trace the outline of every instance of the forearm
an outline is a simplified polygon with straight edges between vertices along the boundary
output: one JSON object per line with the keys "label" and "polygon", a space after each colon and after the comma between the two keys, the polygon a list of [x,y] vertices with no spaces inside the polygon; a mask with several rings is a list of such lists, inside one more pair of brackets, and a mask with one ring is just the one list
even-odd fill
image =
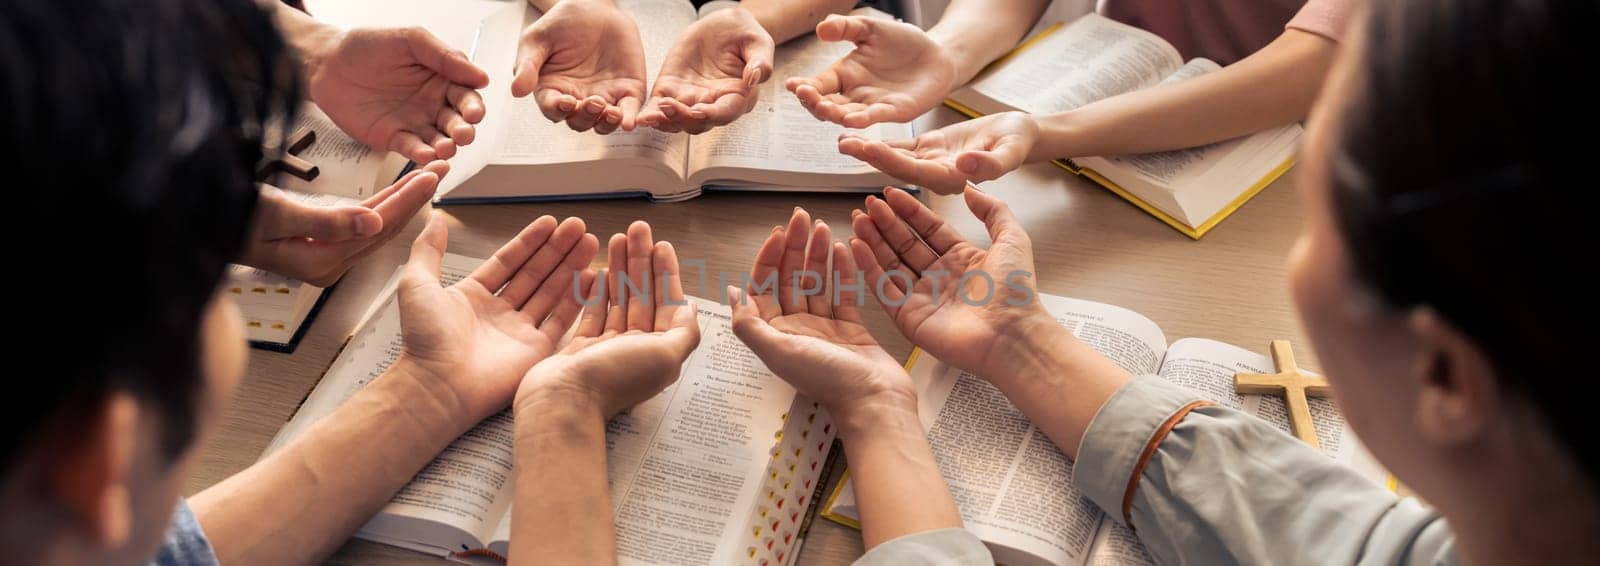
{"label": "forearm", "polygon": [[310,69],[318,64],[323,54],[342,32],[338,27],[319,21],[302,11],[294,8],[279,0],[257,0],[260,5],[270,13],[276,25],[288,44],[298,53],[303,69]]}
{"label": "forearm", "polygon": [[1013,360],[1007,365],[1013,368],[982,376],[993,384],[1070,458],[1076,458],[1084,434],[1094,417],[1117,390],[1132,378],[1128,373],[1059,326],[1053,318],[1041,317],[1017,334],[1020,338],[1011,342],[999,354],[1000,359]]}
{"label": "forearm", "polygon": [[740,7],[749,11],[772,37],[775,43],[780,44],[794,38],[811,33],[820,22],[831,14],[845,14],[855,5],[855,0],[741,0]]}
{"label": "forearm", "polygon": [[1039,118],[1041,140],[1029,155],[1030,162],[1065,157],[1133,154],[1198,146],[1237,137],[1304,119],[1321,88],[1336,51],[1337,44],[1322,36],[1290,29],[1272,43],[1246,58],[1218,71],[1181,82],[1135,91],[1104,99],[1070,111]]}
{"label": "forearm", "polygon": [[605,418],[597,404],[583,399],[536,391],[518,401],[515,415],[516,433],[514,456],[516,473],[514,493],[523,494],[513,503],[512,530],[510,559],[512,564],[612,564],[616,561],[614,532],[606,467]]}
{"label": "forearm", "polygon": [[962,526],[961,518],[918,419],[915,398],[890,398],[869,403],[858,409],[836,415],[860,511],[864,543],[867,550],[900,536],[927,531]]}
{"label": "forearm", "polygon": [[305,436],[240,473],[196,495],[190,502],[202,527],[223,563],[297,564],[318,562],[330,554],[375,513],[428,462],[471,425],[452,404],[453,398],[425,386],[415,367],[404,358],[308,431]]}
{"label": "forearm", "polygon": [[957,86],[966,84],[987,65],[1013,49],[1039,18],[1049,4],[1048,0],[952,0],[936,25],[929,29],[928,34],[940,44],[955,62]]}

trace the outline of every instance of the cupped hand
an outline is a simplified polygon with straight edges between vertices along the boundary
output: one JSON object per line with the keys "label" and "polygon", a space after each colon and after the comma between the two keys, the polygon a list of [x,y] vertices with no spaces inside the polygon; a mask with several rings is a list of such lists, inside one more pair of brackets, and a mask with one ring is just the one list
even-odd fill
{"label": "cupped hand", "polygon": [[670,242],[654,242],[649,225],[639,220],[629,227],[627,235],[615,234],[608,244],[608,270],[590,284],[583,313],[570,344],[529,370],[516,393],[519,402],[553,392],[593,402],[606,418],[652,397],[677,380],[683,363],[698,345],[700,337],[696,308],[687,301],[682,288],[678,257]]}
{"label": "cupped hand", "polygon": [[[832,242],[829,226],[820,221],[813,224],[804,209],[796,209],[786,227],[775,228],[756,254],[751,272],[751,287],[742,291],[729,286],[734,333],[748,345],[774,373],[829,409],[834,416],[848,421],[851,414],[887,397],[914,401],[913,385],[902,367],[881,347],[862,323],[860,307],[863,302],[862,277],[844,243]],[[833,254],[833,269],[828,269],[829,252]]]}
{"label": "cupped hand", "polygon": [[650,99],[639,116],[639,122],[664,131],[697,134],[731,122],[751,110],[757,102],[760,84],[771,77],[775,46],[774,40],[749,11],[736,7],[714,12],[694,23],[682,33],[668,53],[653,86]]}
{"label": "cupped hand", "polygon": [[473,65],[466,56],[421,28],[390,28],[386,29],[357,29],[331,36],[317,52],[306,54],[306,69],[310,98],[345,132],[370,147],[397,152],[420,164],[452,157],[460,146],[470,144],[475,138],[474,126],[484,118],[484,104],[476,89],[487,87],[489,78],[483,70]]}
{"label": "cupped hand", "polygon": [[431,200],[440,180],[450,170],[446,161],[436,161],[411,172],[358,205],[342,206],[320,206],[300,201],[275,188],[263,185],[246,244],[238,262],[324,287],[333,284],[358,260],[401,231],[413,215]]}
{"label": "cupped hand", "polygon": [[645,57],[637,27],[631,16],[617,7],[612,0],[562,0],[525,29],[519,42],[516,68],[511,88],[514,97],[533,95],[542,113],[553,122],[564,122],[575,131],[594,130],[602,135],[620,129],[631,131],[634,127],[646,85]]}
{"label": "cupped hand", "polygon": [[526,370],[551,355],[582,309],[572,287],[587,288],[596,277],[587,267],[598,251],[598,239],[586,232],[582,219],[572,218],[559,222],[547,215],[532,222],[467,277],[448,287],[440,286],[440,265],[449,240],[443,215],[435,211],[414,244],[398,290],[404,348],[402,356],[424,369],[457,415],[475,423],[509,404]]}
{"label": "cupped hand", "polygon": [[883,141],[873,140],[848,132],[841,135],[838,142],[839,151],[861,160],[898,179],[927,188],[941,194],[954,194],[963,191],[967,184],[995,179],[1021,166],[1028,158],[1039,137],[1039,127],[1032,117],[1020,112],[1006,112],[954,124],[928,132],[911,139]]}
{"label": "cupped hand", "polygon": [[1059,327],[1039,303],[1035,283],[1031,241],[1005,203],[991,195],[969,187],[964,194],[967,206],[987,227],[993,242],[987,250],[971,244],[942,218],[905,191],[887,187],[885,199],[866,197],[866,211],[852,211],[852,225],[857,237],[850,242],[855,263],[864,266],[869,289],[874,289],[899,330],[913,343],[943,361],[986,378],[1015,374],[1019,346],[1032,332],[1059,331]]}
{"label": "cupped hand", "polygon": [[935,107],[956,87],[956,67],[953,58],[921,29],[909,23],[885,21],[869,17],[833,15],[819,23],[816,29],[817,36],[824,41],[850,41],[856,45],[854,50],[813,77],[790,77],[785,85],[816,118],[853,128],[863,128],[879,122],[907,122]]}

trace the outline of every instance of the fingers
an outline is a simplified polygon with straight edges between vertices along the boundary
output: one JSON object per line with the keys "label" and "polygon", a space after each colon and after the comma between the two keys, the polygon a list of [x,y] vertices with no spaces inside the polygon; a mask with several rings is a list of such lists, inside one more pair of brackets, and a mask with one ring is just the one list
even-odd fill
{"label": "fingers", "polygon": [[[895,253],[868,214],[856,209],[852,213],[852,229],[857,238],[866,248],[870,252],[868,256],[873,264],[881,266],[884,271],[908,271],[899,256]],[[894,284],[899,285],[901,280],[896,279]],[[864,266],[866,262],[861,262],[858,256],[858,262]],[[906,290],[902,284],[901,290]]]}
{"label": "fingers", "polygon": [[405,31],[408,45],[414,58],[424,66],[437,72],[451,82],[474,89],[488,87],[489,77],[484,70],[472,64],[465,54],[458,50],[452,48],[435,36],[422,28],[409,28]]}
{"label": "fingers", "polygon": [[[588,309],[585,302],[581,301],[578,295],[586,295],[604,287],[595,285],[597,277],[595,270],[585,268],[581,271],[574,273],[577,281],[567,286],[574,291],[564,293],[549,317],[540,324],[539,329],[554,343],[560,340],[578,317],[581,311],[586,313]],[[604,312],[602,300],[600,312]],[[592,240],[592,235],[585,235]]]}
{"label": "fingers", "polygon": [[612,235],[608,243],[607,292],[609,297],[605,325],[603,332],[624,332],[627,328],[627,303],[630,297],[622,282],[626,276],[628,258],[627,239],[626,235],[619,233]]}
{"label": "fingers", "polygon": [[929,269],[938,257],[895,213],[888,203],[875,196],[868,196],[866,200],[867,213],[883,239],[900,259],[904,263],[915,273],[919,274]]}
{"label": "fingers", "polygon": [[605,97],[596,94],[588,96],[577,104],[577,109],[568,114],[565,121],[570,128],[576,131],[586,131],[593,128],[600,120],[602,115],[607,109],[609,105]]}
{"label": "fingers", "polygon": [[404,228],[408,220],[431,201],[438,187],[442,175],[450,169],[445,162],[434,162],[408,176],[395,191],[382,200],[377,202],[373,208],[383,219],[383,228],[374,241],[385,240]]}
{"label": "fingers", "polygon": [[398,153],[413,161],[420,163],[426,163],[438,159],[438,154],[434,148],[415,133],[407,131],[397,131],[390,139],[387,149]]}
{"label": "fingers", "polygon": [[328,242],[334,242],[375,236],[383,229],[384,219],[380,214],[364,206],[320,206],[303,203],[295,200],[276,188],[263,186],[260,191],[257,231],[263,239],[272,240],[287,238],[308,238]]}
{"label": "fingers", "polygon": [[824,221],[817,220],[810,231],[805,258],[804,270],[809,274],[814,274],[817,279],[813,285],[807,285],[803,282],[797,282],[805,292],[806,310],[811,314],[826,318],[833,318],[833,310],[830,304],[832,299],[828,285],[829,276],[828,261],[832,238],[830,229]]}
{"label": "fingers", "polygon": [[439,283],[441,262],[448,245],[448,230],[442,212],[435,211],[430,214],[425,226],[413,243],[410,256],[402,276],[405,280],[404,288],[414,288],[425,285],[437,287]]}
{"label": "fingers", "polygon": [[420,124],[413,127],[412,131],[421,139],[427,142],[432,149],[436,159],[448,159],[454,156],[456,149],[454,142],[441,131],[430,125]]}
{"label": "fingers", "polygon": [[724,94],[711,103],[701,103],[695,104],[691,107],[691,112],[705,118],[686,122],[683,129],[692,134],[699,134],[718,126],[729,124],[749,111],[753,106],[755,102],[756,91],[752,90],[748,95],[739,93]]}
{"label": "fingers", "polygon": [[796,94],[803,104],[813,104],[822,100],[823,96],[839,92],[841,81],[835,69],[831,67],[811,77],[791,77],[785,81],[785,87]]}
{"label": "fingers", "polygon": [[581,273],[590,263],[598,251],[598,239],[591,234],[584,233],[570,251],[560,260],[560,264],[540,283],[538,288],[520,310],[536,321],[542,321],[561,306],[563,300],[569,300],[575,274]]}
{"label": "fingers", "polygon": [[[831,246],[833,263],[829,289],[834,319],[862,323],[859,307],[865,295],[860,287],[863,276],[858,270],[849,246],[842,242],[833,242]],[[839,283],[833,286],[835,280]]]}
{"label": "fingers", "polygon": [[749,285],[750,300],[754,301],[761,317],[765,319],[770,319],[783,314],[778,302],[777,288],[781,286],[778,274],[785,252],[786,236],[784,227],[776,225],[757,252],[753,261]]}
{"label": "fingers", "polygon": [[514,308],[521,309],[557,267],[584,238],[585,234],[585,224],[581,218],[569,217],[561,222],[554,230],[546,243],[535,250],[531,257],[517,268],[516,272],[500,291],[499,296]]}
{"label": "fingers", "polygon": [[838,142],[840,152],[854,157],[895,178],[927,188],[941,194],[955,194],[966,186],[966,177],[948,165],[931,159],[922,159],[905,150],[898,149],[885,142],[864,139],[858,136],[843,135]]}
{"label": "fingers", "polygon": [[802,208],[796,206],[785,231],[786,237],[779,267],[778,294],[779,302],[783,314],[793,314],[806,312],[807,306],[805,298],[798,293],[796,273],[805,267],[805,252],[811,220],[809,214]]}
{"label": "fingers", "polygon": [[849,128],[864,128],[880,122],[904,121],[899,109],[887,103],[879,102],[874,102],[859,108],[847,110],[840,119],[840,123]]}
{"label": "fingers", "polygon": [[477,91],[457,85],[451,85],[446,92],[447,101],[463,118],[468,124],[477,124],[485,117],[485,108],[481,96]]}
{"label": "fingers", "polygon": [[886,278],[886,271],[868,244],[859,238],[855,238],[850,241],[850,249],[853,261],[866,277],[864,283],[870,285],[869,290],[881,298],[880,302],[891,317],[897,316],[901,306],[905,303],[905,289],[902,285],[903,281],[897,277]]}
{"label": "fingers", "polygon": [[906,191],[896,188],[885,188],[885,196],[889,207],[901,219],[931,248],[933,252],[942,256],[958,245],[966,241],[955,228],[947,223],[944,219]]}
{"label": "fingers", "polygon": [[475,138],[475,129],[458,111],[451,107],[441,107],[435,117],[435,127],[445,134],[457,146],[469,145]]}
{"label": "fingers", "polygon": [[468,279],[478,284],[491,293],[500,290],[510,279],[545,243],[554,232],[558,224],[554,216],[544,215],[530,223],[469,275]]}
{"label": "fingers", "polygon": [[652,269],[657,275],[657,282],[655,292],[656,307],[653,331],[663,331],[672,327],[679,311],[686,308],[693,308],[692,305],[682,305],[686,300],[683,290],[678,256],[671,243],[663,241],[655,243],[652,258]]}
{"label": "fingers", "polygon": [[626,96],[621,99],[617,106],[617,111],[619,115],[619,119],[616,123],[625,131],[633,131],[637,126],[641,105],[641,98],[638,96]]}
{"label": "fingers", "polygon": [[[627,258],[623,292],[628,293],[627,314],[627,329],[649,332],[653,330],[655,303],[651,289],[654,283],[653,258],[654,245],[652,232],[647,222],[635,221],[628,227],[626,243]],[[637,285],[631,287],[630,282]]]}
{"label": "fingers", "polygon": [[746,91],[750,91],[760,84],[769,79],[772,75],[775,44],[769,33],[754,34],[752,40],[745,43],[741,53],[746,63],[742,73],[743,84]]}
{"label": "fingers", "polygon": [[543,115],[552,122],[564,122],[570,114],[577,110],[579,102],[577,98],[569,94],[553,89],[539,89],[535,96],[535,100]]}
{"label": "fingers", "polygon": [[576,336],[587,337],[596,337],[605,332],[609,307],[607,297],[607,282],[611,272],[607,270],[601,270],[588,284],[581,316],[576,331]]}

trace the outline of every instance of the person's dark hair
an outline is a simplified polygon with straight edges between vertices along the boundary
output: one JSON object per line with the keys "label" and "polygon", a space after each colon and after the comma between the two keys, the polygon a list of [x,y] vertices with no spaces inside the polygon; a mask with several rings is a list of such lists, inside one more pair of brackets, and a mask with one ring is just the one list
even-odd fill
{"label": "person's dark hair", "polygon": [[1350,249],[1356,276],[1392,309],[1428,306],[1468,335],[1492,359],[1505,391],[1530,400],[1592,480],[1600,481],[1600,453],[1592,440],[1591,397],[1575,394],[1574,385],[1587,377],[1596,286],[1586,275],[1598,243],[1588,217],[1595,213],[1594,133],[1600,130],[1600,106],[1586,83],[1595,63],[1594,30],[1600,23],[1600,3],[1588,0],[1394,0],[1372,4],[1346,103],[1330,156],[1330,181],[1338,227]]}
{"label": "person's dark hair", "polygon": [[0,467],[9,467],[22,450],[38,441],[44,424],[74,417],[112,392],[130,391],[160,415],[162,447],[170,457],[183,451],[192,440],[201,387],[202,317],[230,262],[241,250],[257,195],[252,179],[267,121],[290,116],[300,93],[294,65],[268,14],[251,0],[8,0],[0,4],[0,170],[10,194],[7,203],[14,225],[11,253],[14,316],[7,321],[16,340],[4,407],[8,424],[0,435]]}

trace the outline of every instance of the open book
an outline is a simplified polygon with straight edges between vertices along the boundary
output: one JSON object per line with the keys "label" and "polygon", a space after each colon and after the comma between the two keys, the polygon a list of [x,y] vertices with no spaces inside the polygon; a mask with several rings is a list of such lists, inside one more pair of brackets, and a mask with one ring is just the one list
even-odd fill
{"label": "open book", "polygon": [[[692,199],[707,185],[754,190],[839,191],[872,192],[895,181],[869,166],[837,152],[836,139],[845,128],[813,118],[782,85],[788,76],[813,74],[851,50],[849,42],[825,43],[810,34],[777,47],[773,78],[760,85],[756,108],[732,123],[695,136],[684,133],[670,134],[647,128],[604,135],[571,131],[564,123],[552,123],[542,115],[532,96],[513,98],[508,91],[521,25],[537,17],[537,10],[528,9],[525,2],[517,2],[483,22],[473,50],[474,61],[491,73],[491,85],[482,92],[489,111],[479,127],[479,139],[451,161],[456,170],[441,188],[438,199],[442,204],[610,196],[647,196],[659,202]],[[699,17],[691,4],[680,0],[620,0],[621,7],[636,16],[651,81],[678,35]],[[863,132],[874,138],[906,137],[911,129],[905,124],[881,124]],[[888,16],[866,7],[856,12]]]}
{"label": "open book", "polygon": [[325,289],[259,269],[240,265],[230,265],[227,287],[246,323],[246,335],[252,347],[279,352],[292,353],[327,296]]}
{"label": "open book", "polygon": [[[679,381],[657,396],[612,419],[607,426],[608,473],[619,556],[623,564],[791,564],[799,552],[836,433],[826,412],[773,374],[732,332],[728,306],[692,298],[700,313],[702,343],[685,363]],[[513,422],[508,411],[485,420],[446,448],[357,533],[357,537],[465,561],[503,559],[508,552],[513,494]],[[395,293],[398,271],[321,380],[268,449],[268,453],[286,445],[384,371],[401,351],[400,317]],[[447,285],[466,276],[481,260],[446,254],[441,277]]]}
{"label": "open book", "polygon": [[[945,105],[972,117],[1015,110],[1036,114],[1060,113],[1126,92],[1183,80],[1220,69],[1217,63],[1199,57],[1185,63],[1175,48],[1155,34],[1090,13],[1064,26],[1060,24],[1047,29],[986,69],[973,82],[951,95]],[[1195,148],[1139,155],[1059,159],[1055,163],[1100,184],[1188,236],[1198,239],[1293,165],[1302,128],[1300,124],[1290,124],[1239,138]]]}
{"label": "open book", "polygon": [[[968,528],[986,542],[998,562],[1014,566],[1038,564],[1063,565],[1154,564],[1132,532],[1073,489],[1071,461],[996,388],[984,380],[918,352],[907,366],[918,389],[921,417],[941,469]],[[1269,358],[1228,344],[1197,338],[1180,339],[1168,346],[1162,331],[1150,320],[1134,312],[1110,305],[1042,294],[1039,299],[1059,323],[1133,375],[1154,374],[1194,390],[1211,401],[1255,415],[1289,432],[1290,423],[1282,397],[1236,394],[1232,387],[1235,372],[1274,373]],[[1310,407],[1323,452],[1377,482],[1387,482],[1387,475],[1359,443],[1330,399],[1311,398]],[[823,509],[824,517],[859,528],[859,513],[847,474]]]}

